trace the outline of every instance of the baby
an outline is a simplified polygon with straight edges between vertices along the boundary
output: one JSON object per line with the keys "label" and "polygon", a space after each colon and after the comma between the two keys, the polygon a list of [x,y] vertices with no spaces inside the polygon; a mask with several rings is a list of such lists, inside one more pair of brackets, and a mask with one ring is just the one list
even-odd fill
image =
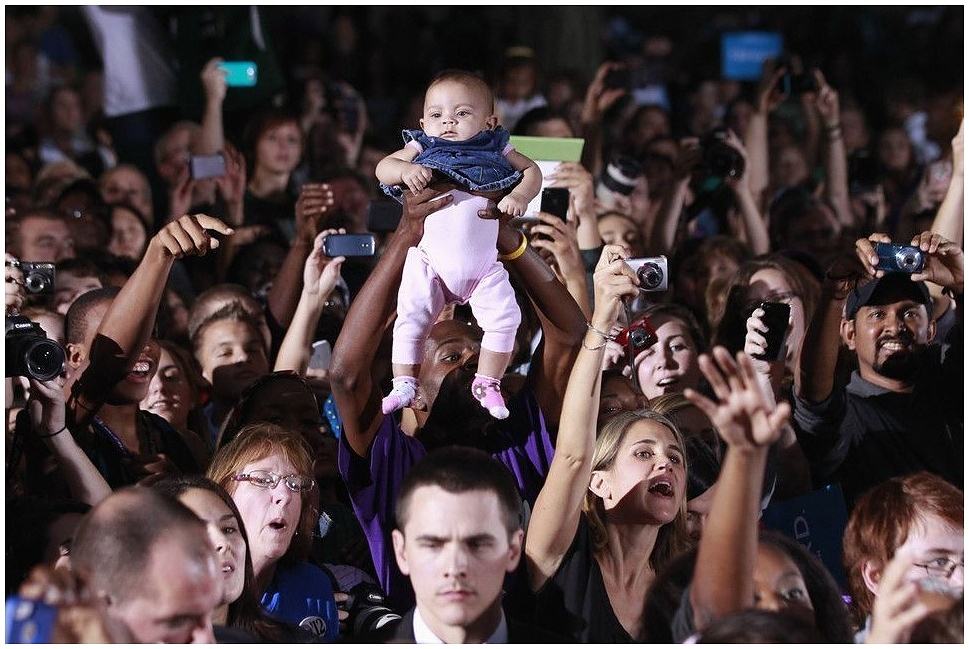
{"label": "baby", "polygon": [[497,125],[492,91],[481,78],[464,71],[446,71],[435,77],[426,91],[421,129],[404,131],[405,147],[381,160],[375,173],[387,193],[400,199],[402,184],[416,194],[428,185],[435,170],[463,187],[453,191],[453,204],[426,217],[422,240],[408,251],[401,280],[392,349],[393,389],[381,403],[385,415],[410,405],[416,396],[426,337],[445,304],[469,302],[473,313],[484,333],[472,394],[493,417],[504,420],[509,414],[500,390],[500,381],[507,369],[521,316],[506,271],[496,256],[498,221],[479,218],[478,212],[489,207],[488,199],[470,192],[492,192],[514,188],[497,203],[498,211],[520,217],[541,188],[541,172],[533,161],[514,150],[509,143],[509,134]]}

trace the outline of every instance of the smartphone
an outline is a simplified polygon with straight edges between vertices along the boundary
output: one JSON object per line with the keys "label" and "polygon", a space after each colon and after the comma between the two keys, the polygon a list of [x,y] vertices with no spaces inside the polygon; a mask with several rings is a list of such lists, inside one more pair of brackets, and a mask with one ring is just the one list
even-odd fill
{"label": "smartphone", "polygon": [[190,172],[192,179],[197,180],[223,176],[225,175],[225,161],[221,153],[207,156],[191,156],[189,163]]}
{"label": "smartphone", "polygon": [[368,207],[368,220],[367,229],[372,232],[378,233],[391,232],[395,231],[402,215],[402,205],[396,201],[390,200],[379,200],[377,201],[371,201]]}
{"label": "smartphone", "polygon": [[331,357],[331,346],[328,340],[320,340],[312,343],[313,352],[308,363],[308,368],[318,370],[327,370],[329,366]]}
{"label": "smartphone", "polygon": [[57,609],[43,602],[13,596],[7,599],[5,612],[6,620],[5,642],[9,644],[50,644],[57,615]]}
{"label": "smartphone", "polygon": [[334,234],[326,237],[323,246],[324,255],[328,257],[344,256],[349,257],[359,257],[374,256],[376,247],[374,234]]}
{"label": "smartphone", "polygon": [[224,61],[219,67],[226,72],[226,82],[229,87],[252,87],[256,85],[257,81],[257,66],[255,62],[249,61]]}
{"label": "smartphone", "polygon": [[762,302],[757,306],[764,310],[765,314],[761,319],[768,330],[764,335],[767,341],[767,346],[764,355],[754,355],[758,360],[773,361],[778,361],[782,360],[785,352],[784,343],[786,339],[791,310],[790,305],[784,303]]}
{"label": "smartphone", "polygon": [[548,187],[542,190],[540,211],[555,215],[565,222],[567,219],[567,213],[569,205],[569,192],[568,188]]}

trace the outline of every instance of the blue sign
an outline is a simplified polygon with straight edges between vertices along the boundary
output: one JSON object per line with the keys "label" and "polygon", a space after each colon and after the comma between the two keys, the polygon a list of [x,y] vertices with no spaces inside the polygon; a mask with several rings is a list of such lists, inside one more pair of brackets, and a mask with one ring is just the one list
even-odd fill
{"label": "blue sign", "polygon": [[847,524],[848,514],[841,488],[837,485],[828,485],[823,488],[791,500],[772,504],[764,511],[761,521],[765,527],[782,533],[801,543],[820,559],[842,589],[846,588],[846,580],[842,560],[842,542],[844,530]]}
{"label": "blue sign", "polygon": [[723,34],[721,40],[721,76],[725,79],[744,81],[756,81],[761,77],[764,61],[768,59],[777,59],[783,53],[783,38],[781,34],[774,32],[736,32]]}

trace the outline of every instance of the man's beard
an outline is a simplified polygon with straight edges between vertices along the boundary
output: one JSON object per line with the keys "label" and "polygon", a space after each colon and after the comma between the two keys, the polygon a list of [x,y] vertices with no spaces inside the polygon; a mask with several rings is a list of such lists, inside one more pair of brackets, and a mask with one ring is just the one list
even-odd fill
{"label": "man's beard", "polygon": [[904,351],[893,354],[889,356],[881,363],[876,362],[873,366],[874,371],[880,375],[890,379],[906,381],[914,379],[920,367],[921,351],[920,347],[913,345],[912,351]]}

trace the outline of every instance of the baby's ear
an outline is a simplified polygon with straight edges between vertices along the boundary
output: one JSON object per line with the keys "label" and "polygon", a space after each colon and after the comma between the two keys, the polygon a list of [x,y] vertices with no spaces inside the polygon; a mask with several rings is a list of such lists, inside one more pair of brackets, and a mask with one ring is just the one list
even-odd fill
{"label": "baby's ear", "polygon": [[491,115],[486,122],[489,129],[494,130],[498,125],[498,115]]}
{"label": "baby's ear", "polygon": [[420,123],[421,130],[424,130],[424,122],[423,118],[420,118],[419,121],[419,125]]}

